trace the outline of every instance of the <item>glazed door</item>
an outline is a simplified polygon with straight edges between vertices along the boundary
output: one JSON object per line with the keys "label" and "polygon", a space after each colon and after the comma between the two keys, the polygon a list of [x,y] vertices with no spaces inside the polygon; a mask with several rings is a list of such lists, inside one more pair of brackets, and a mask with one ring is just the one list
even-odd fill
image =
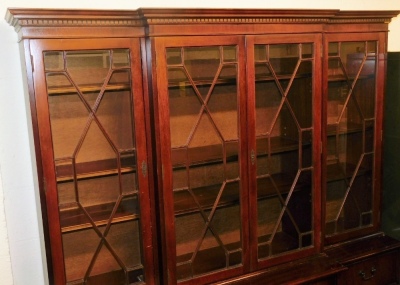
{"label": "glazed door", "polygon": [[246,131],[245,120],[245,94],[243,40],[238,37],[181,37],[172,39],[160,38],[155,39],[158,94],[156,99],[158,108],[157,127],[160,162],[162,174],[162,206],[165,231],[164,255],[166,267],[163,271],[168,273],[168,281],[172,284],[176,282],[197,284],[209,282],[242,273],[247,257],[247,238],[246,199],[246,163],[244,141]]}
{"label": "glazed door", "polygon": [[250,228],[252,267],[256,269],[309,255],[316,252],[320,243],[319,238],[320,195],[319,191],[320,119],[320,61],[321,39],[320,35],[308,35],[294,36],[280,35],[278,36],[256,36],[247,38],[248,104],[249,151],[250,195]]}
{"label": "glazed door", "polygon": [[325,41],[325,52],[324,101],[324,134],[323,179],[325,202],[325,234],[328,244],[347,238],[370,233],[378,228],[381,183],[380,178],[382,127],[382,117],[384,70],[385,34],[358,34],[352,35],[350,40],[348,35],[327,35]]}
{"label": "glazed door", "polygon": [[30,44],[34,70],[35,95],[42,161],[50,238],[54,284],[153,284],[153,273],[146,145],[140,52],[140,43],[138,39],[114,39],[107,40],[32,40]]}

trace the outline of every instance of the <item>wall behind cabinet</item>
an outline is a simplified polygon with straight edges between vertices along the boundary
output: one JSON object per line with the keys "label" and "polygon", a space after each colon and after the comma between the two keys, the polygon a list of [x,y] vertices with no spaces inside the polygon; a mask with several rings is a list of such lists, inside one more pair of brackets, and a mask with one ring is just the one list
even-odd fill
{"label": "wall behind cabinet", "polygon": [[[0,183],[0,259],[1,285],[15,285],[39,285],[48,284],[38,191],[30,116],[26,89],[17,40],[17,36],[12,27],[5,22],[4,17],[7,7],[46,8],[115,9],[135,9],[139,7],[193,7],[216,8],[305,8],[328,9],[365,9],[400,10],[400,2],[396,0],[377,1],[373,0],[333,0],[329,1],[313,0],[266,0],[262,1],[256,0],[222,0],[218,1],[210,0],[195,1],[179,0],[139,0],[133,1],[119,0],[107,1],[103,0],[91,1],[72,0],[66,1],[36,0],[1,0],[0,5],[0,173],[3,183]],[[391,21],[389,37],[389,51],[400,51],[400,17]],[[5,211],[6,223],[2,221],[3,207]]]}
{"label": "wall behind cabinet", "polygon": [[0,272],[5,275],[2,278],[6,284],[10,284],[12,281],[11,263],[8,242],[8,234],[5,214],[4,203],[3,204],[4,199],[4,195],[2,189],[1,170],[0,173]]}

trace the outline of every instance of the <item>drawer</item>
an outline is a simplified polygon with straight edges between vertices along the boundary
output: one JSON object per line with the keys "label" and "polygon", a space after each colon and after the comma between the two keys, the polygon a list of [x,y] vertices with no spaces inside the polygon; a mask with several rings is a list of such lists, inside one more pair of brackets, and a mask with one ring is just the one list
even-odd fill
{"label": "drawer", "polygon": [[321,279],[321,280],[305,283],[307,285],[336,285],[336,278],[334,275],[333,277]]}
{"label": "drawer", "polygon": [[359,285],[376,285],[395,284],[399,284],[399,274],[398,251],[395,252],[387,253],[363,260],[361,262],[353,263],[348,265],[348,270],[343,272],[339,274],[338,279],[338,284],[340,285],[344,284],[353,285],[361,284]]}

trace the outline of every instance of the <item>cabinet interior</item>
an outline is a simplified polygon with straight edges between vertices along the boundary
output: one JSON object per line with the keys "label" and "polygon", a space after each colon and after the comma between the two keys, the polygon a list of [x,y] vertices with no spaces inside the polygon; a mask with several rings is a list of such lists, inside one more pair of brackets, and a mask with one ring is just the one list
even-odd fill
{"label": "cabinet interior", "polygon": [[66,280],[68,284],[93,284],[104,278],[113,282],[143,282],[143,269],[140,222],[140,208],[137,178],[137,167],[133,117],[133,104],[132,100],[130,54],[128,49],[108,49],[110,50],[47,51],[43,53],[44,65],[48,96],[48,101],[55,168],[57,177],[58,204],[64,256]]}
{"label": "cabinet interior", "polygon": [[330,42],[328,47],[329,51],[328,56],[327,130],[326,161],[327,180],[326,207],[326,232],[328,236],[354,229],[371,226],[373,222],[373,188],[374,144],[376,117],[375,101],[376,95],[375,90],[377,57],[378,53],[377,42],[372,41],[358,42]]}

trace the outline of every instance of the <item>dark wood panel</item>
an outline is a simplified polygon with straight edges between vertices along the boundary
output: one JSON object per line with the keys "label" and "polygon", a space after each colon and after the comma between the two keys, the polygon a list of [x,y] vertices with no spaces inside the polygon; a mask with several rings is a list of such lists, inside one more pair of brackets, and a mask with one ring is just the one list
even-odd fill
{"label": "dark wood panel", "polygon": [[400,130],[399,126],[400,118],[400,113],[398,108],[400,105],[400,51],[395,52],[388,52],[387,79],[387,84],[385,98],[385,108],[384,143],[384,155],[383,159],[384,163],[383,172],[383,195],[382,226],[386,233],[400,240],[400,193],[397,186],[400,185],[400,178],[398,164],[400,160]]}

